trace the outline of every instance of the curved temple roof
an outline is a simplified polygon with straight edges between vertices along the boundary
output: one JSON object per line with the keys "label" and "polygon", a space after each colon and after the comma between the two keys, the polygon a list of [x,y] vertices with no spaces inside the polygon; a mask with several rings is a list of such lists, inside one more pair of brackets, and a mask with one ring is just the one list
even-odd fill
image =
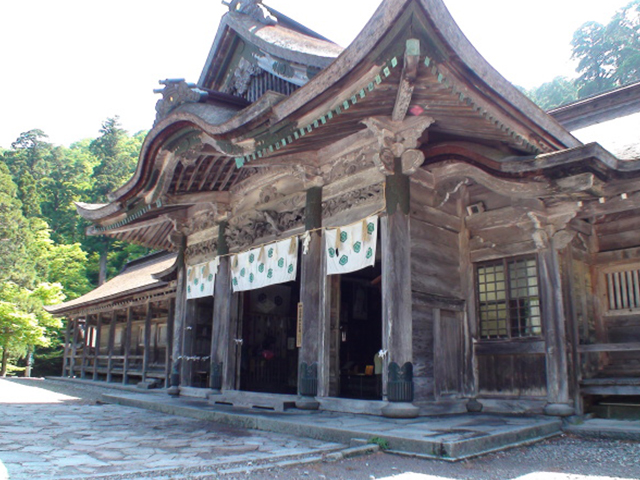
{"label": "curved temple roof", "polygon": [[[155,247],[170,248],[167,237],[172,226],[170,220],[162,215],[194,205],[206,195],[226,192],[251,174],[242,165],[253,162],[267,165],[270,159],[288,155],[303,156],[365,129],[362,120],[369,117],[426,116],[435,119],[428,136],[449,140],[474,140],[502,150],[513,161],[528,160],[531,168],[538,168],[530,159],[583,146],[565,128],[535,105],[488,64],[464,36],[441,0],[385,0],[352,44],[305,84],[287,96],[268,92],[246,108],[212,103],[184,103],[173,110],[150,130],[143,146],[137,170],[133,178],[113,195],[111,204],[96,208],[84,206],[78,211],[98,224],[90,232],[125,236],[125,225],[135,221],[142,228],[154,228],[152,235],[161,240]],[[340,49],[334,44],[294,29],[262,24],[240,13],[230,12],[223,19],[198,87],[209,88],[215,76],[211,69],[229,59],[233,52],[230,29],[255,48],[270,49],[271,54],[311,65],[313,58],[331,59]],[[409,80],[412,93],[399,113],[397,105]],[[182,201],[166,202],[171,193],[182,194]],[[136,237],[119,237],[135,242]]]}

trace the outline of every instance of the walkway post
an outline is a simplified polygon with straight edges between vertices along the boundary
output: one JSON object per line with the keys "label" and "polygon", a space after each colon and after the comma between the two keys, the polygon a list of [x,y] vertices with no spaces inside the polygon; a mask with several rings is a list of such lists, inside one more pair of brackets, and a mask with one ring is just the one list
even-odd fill
{"label": "walkway post", "polygon": [[93,362],[93,372],[92,379],[97,382],[98,378],[98,372],[100,349],[101,336],[102,324],[102,313],[97,314],[97,320],[95,340],[95,344]]}

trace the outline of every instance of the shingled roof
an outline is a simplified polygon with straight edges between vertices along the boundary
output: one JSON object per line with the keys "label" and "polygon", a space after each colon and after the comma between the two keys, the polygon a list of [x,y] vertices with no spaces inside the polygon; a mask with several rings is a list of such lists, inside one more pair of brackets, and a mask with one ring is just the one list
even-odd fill
{"label": "shingled roof", "polygon": [[128,263],[120,274],[88,293],[76,299],[60,304],[47,307],[48,311],[55,315],[60,315],[92,305],[115,301],[124,297],[150,290],[166,285],[166,281],[154,277],[170,268],[175,263],[176,257],[175,253],[160,252]]}

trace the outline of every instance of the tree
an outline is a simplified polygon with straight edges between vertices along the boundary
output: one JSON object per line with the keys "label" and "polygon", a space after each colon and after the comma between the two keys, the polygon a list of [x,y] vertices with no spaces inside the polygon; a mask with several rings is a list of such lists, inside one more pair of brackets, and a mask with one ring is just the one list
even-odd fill
{"label": "tree", "polygon": [[564,104],[570,103],[578,99],[578,92],[574,82],[567,78],[559,76],[550,81],[525,93],[539,106],[544,110],[548,110]]}
{"label": "tree", "polygon": [[0,346],[2,353],[0,368],[0,376],[5,377],[10,357],[22,357],[31,348],[35,346],[46,346],[50,344],[50,339],[62,326],[62,322],[44,310],[44,305],[51,305],[61,302],[64,298],[61,285],[41,283],[33,291],[19,286],[12,282],[6,282],[0,285]]}
{"label": "tree", "polygon": [[94,182],[93,192],[98,201],[106,201],[107,195],[123,185],[134,173],[140,146],[128,136],[126,131],[121,128],[118,116],[105,120],[100,130],[101,135],[90,143],[90,149],[97,159],[97,165],[93,172]]}
{"label": "tree", "polygon": [[22,205],[18,197],[18,188],[12,179],[8,168],[4,162],[0,162],[0,282],[9,281],[14,281],[21,284],[30,284],[34,278],[34,273],[27,260],[27,247],[30,236],[29,223],[22,213]]}
{"label": "tree", "polygon": [[577,71],[580,75],[576,81],[580,98],[600,93],[610,89],[640,80],[640,0],[634,0],[625,7],[616,13],[607,26],[594,21],[586,22],[575,32],[572,41],[572,57],[579,61]]}
{"label": "tree", "polygon": [[[90,143],[90,149],[97,159],[98,163],[94,171],[94,179],[93,196],[98,201],[105,201],[108,194],[123,185],[132,175],[135,169],[140,148],[140,141],[135,136],[132,140],[121,127],[117,116],[108,119],[103,123],[100,136]],[[107,264],[111,240],[107,237],[101,237],[91,242],[94,249],[99,252],[99,265],[98,286],[106,281],[108,273]]]}

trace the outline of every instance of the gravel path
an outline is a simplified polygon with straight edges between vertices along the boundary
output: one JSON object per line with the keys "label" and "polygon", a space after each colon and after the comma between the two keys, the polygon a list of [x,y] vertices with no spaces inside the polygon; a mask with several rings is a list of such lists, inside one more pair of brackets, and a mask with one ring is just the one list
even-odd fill
{"label": "gravel path", "polygon": [[[280,479],[297,479],[366,480],[398,476],[398,480],[423,480],[421,475],[399,476],[406,472],[463,480],[498,480],[513,479],[529,475],[526,480],[583,480],[584,476],[591,480],[601,477],[632,479],[640,479],[640,443],[619,441],[593,440],[564,435],[532,446],[517,448],[456,463],[398,456],[382,453],[335,462],[259,471],[236,478],[255,480]],[[557,476],[545,475],[541,472],[552,472]],[[571,475],[558,475],[562,473]]]}

